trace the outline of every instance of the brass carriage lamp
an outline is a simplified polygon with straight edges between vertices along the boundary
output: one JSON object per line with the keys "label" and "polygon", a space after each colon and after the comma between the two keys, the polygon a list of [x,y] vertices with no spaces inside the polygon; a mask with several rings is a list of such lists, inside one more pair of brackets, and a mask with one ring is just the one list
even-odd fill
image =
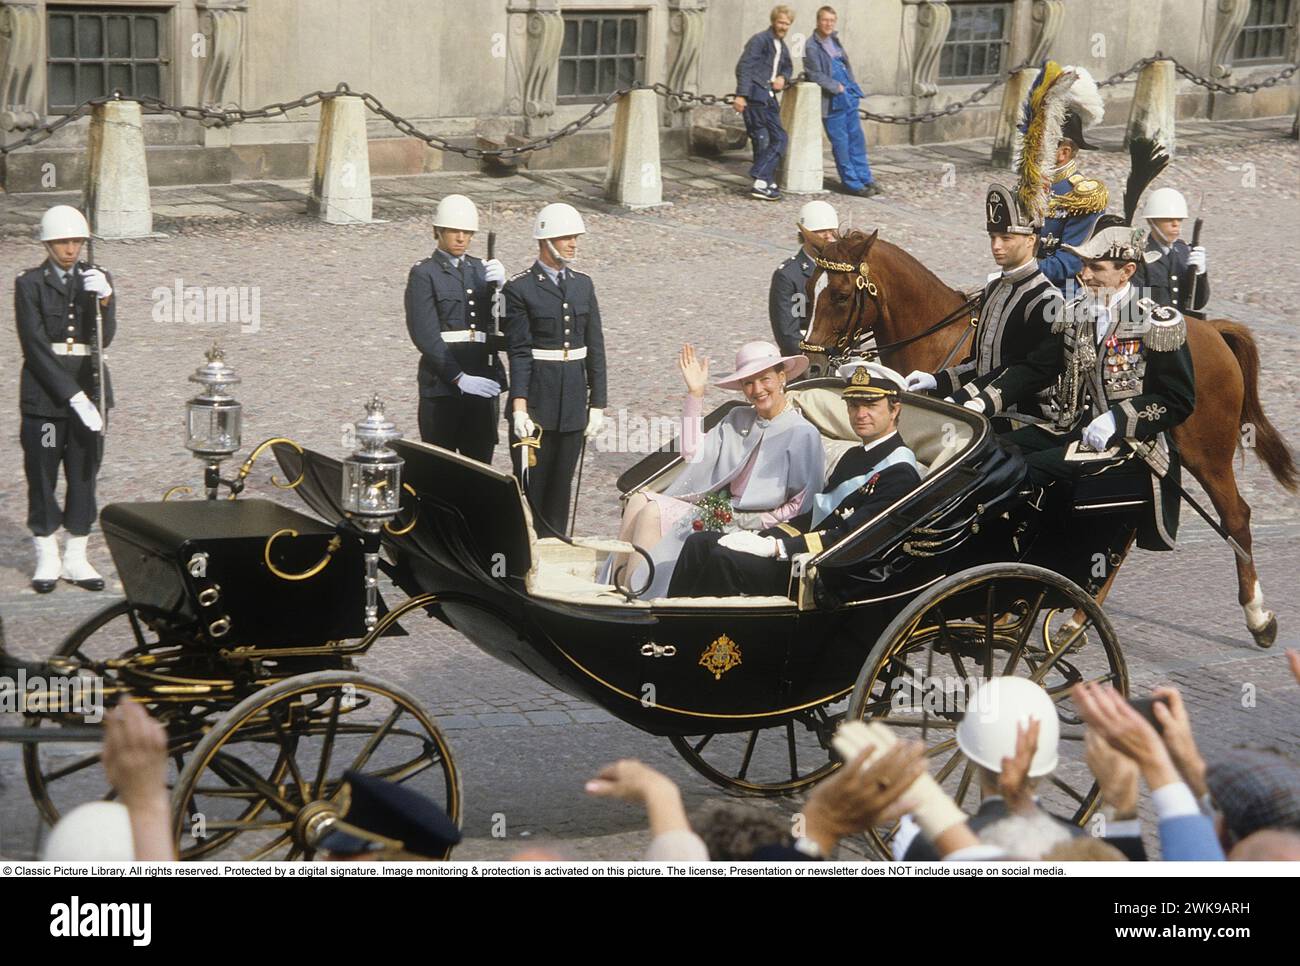
{"label": "brass carriage lamp", "polygon": [[205,488],[208,499],[216,499],[220,484],[220,463],[239,450],[241,443],[241,405],[229,391],[242,381],[225,362],[222,350],[215,344],[205,355],[207,362],[188,377],[189,381],[197,383],[203,388],[200,394],[187,402],[187,434],[186,447],[205,464]]}
{"label": "brass carriage lamp", "polygon": [[349,519],[364,532],[366,603],[365,623],[371,630],[377,622],[377,577],[381,530],[400,512],[401,476],[404,460],[389,448],[388,444],[402,437],[395,425],[385,417],[383,403],[375,393],[366,404],[367,417],[355,424],[356,450],[342,461],[342,506]]}

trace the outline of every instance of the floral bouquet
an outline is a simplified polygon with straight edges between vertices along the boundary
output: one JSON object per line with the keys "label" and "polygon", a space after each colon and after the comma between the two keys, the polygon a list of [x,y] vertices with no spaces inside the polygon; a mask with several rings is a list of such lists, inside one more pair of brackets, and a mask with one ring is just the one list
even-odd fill
{"label": "floral bouquet", "polygon": [[726,532],[734,521],[729,493],[708,493],[697,501],[697,514],[692,523],[693,531],[703,531]]}

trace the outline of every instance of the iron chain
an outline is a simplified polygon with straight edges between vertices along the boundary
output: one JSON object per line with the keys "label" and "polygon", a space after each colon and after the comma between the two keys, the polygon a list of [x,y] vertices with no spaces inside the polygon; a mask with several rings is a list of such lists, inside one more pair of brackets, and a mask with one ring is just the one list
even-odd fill
{"label": "iron chain", "polygon": [[[437,150],[458,154],[472,160],[494,159],[510,160],[551,146],[558,141],[585,128],[631,90],[649,89],[659,96],[674,99],[680,106],[734,104],[737,94],[698,94],[685,90],[675,90],[662,83],[624,87],[611,91],[582,115],[550,133],[524,143],[501,148],[481,148],[456,145],[444,137],[422,131],[412,121],[389,110],[376,96],[367,92],[354,93],[345,82],[333,90],[317,90],[292,101],[279,102],[252,109],[173,105],[155,97],[144,95],[124,95],[119,92],[87,100],[68,113],[27,133],[22,139],[0,146],[0,156],[41,143],[97,106],[115,100],[136,102],[149,110],[173,114],[211,126],[226,126],[250,120],[277,117],[343,96],[358,96],[369,110],[390,122],[401,133],[420,140]],[[1207,90],[1231,94],[1253,93],[1293,77],[1300,65],[1289,65],[1278,74],[1253,83],[1238,85],[1222,84],[1196,74],[1176,60],[1158,52],[1097,83],[1099,88],[1115,85],[1154,62],[1170,59],[1178,73]],[[858,109],[861,119],[891,124],[927,123],[956,114],[983,99],[1015,73],[1032,65],[1025,63],[992,80],[962,100],[947,104],[944,108],[906,115],[884,114]]]}

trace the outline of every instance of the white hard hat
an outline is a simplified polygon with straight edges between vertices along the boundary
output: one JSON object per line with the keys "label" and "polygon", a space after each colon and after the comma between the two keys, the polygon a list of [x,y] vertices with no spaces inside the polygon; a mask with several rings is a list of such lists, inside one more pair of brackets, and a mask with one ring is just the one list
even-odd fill
{"label": "white hard hat", "polygon": [[838,216],[832,205],[825,201],[819,200],[814,200],[806,203],[801,207],[798,224],[811,231],[828,230],[838,230],[839,226]]}
{"label": "white hard hat", "polygon": [[1162,187],[1151,192],[1147,199],[1143,214],[1144,218],[1188,218],[1188,211],[1186,201],[1184,197],[1178,190],[1168,187]]}
{"label": "white hard hat", "polygon": [[475,232],[479,229],[477,208],[470,198],[459,194],[451,194],[441,199],[435,212],[433,223],[435,227]]}
{"label": "white hard hat", "polygon": [[1001,773],[1002,759],[1015,755],[1017,725],[1026,725],[1032,717],[1040,722],[1037,747],[1029,768],[1029,777],[1040,777],[1054,771],[1058,761],[1059,720],[1055,704],[1043,688],[1024,678],[1006,676],[992,678],[981,683],[956,730],[956,743],[971,761],[994,773]]}
{"label": "white hard hat", "polygon": [[583,220],[579,212],[572,206],[566,203],[553,203],[544,207],[537,215],[533,236],[535,240],[550,239],[582,234],[586,232]]}
{"label": "white hard hat", "polygon": [[131,861],[135,859],[133,837],[127,807],[119,802],[96,801],[80,805],[70,811],[57,822],[46,841],[42,855],[42,861]]}
{"label": "white hard hat", "polygon": [[90,235],[89,226],[83,214],[77,208],[67,205],[57,205],[49,209],[42,217],[40,227],[40,238],[42,242],[72,239],[88,239]]}

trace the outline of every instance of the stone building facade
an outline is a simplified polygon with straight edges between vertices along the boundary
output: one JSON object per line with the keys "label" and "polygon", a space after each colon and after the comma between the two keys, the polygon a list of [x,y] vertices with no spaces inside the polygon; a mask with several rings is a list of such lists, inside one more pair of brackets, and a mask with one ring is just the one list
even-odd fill
{"label": "stone building facade", "polygon": [[[9,143],[88,98],[118,87],[178,104],[261,106],[347,82],[354,91],[368,91],[418,127],[466,145],[499,146],[537,137],[580,116],[606,91],[633,81],[719,95],[733,90],[735,61],[745,38],[767,26],[770,3],[745,0],[100,0],[96,2],[0,0],[0,140]],[[1296,59],[1296,0],[839,0],[840,35],[868,95],[864,106],[879,113],[914,114],[964,99],[1000,72],[1047,57],[1088,67],[1099,80],[1160,49],[1204,77],[1237,85],[1273,74]],[[215,183],[258,178],[304,178],[310,168],[319,108],[223,127],[151,112],[144,121],[153,184]],[[72,188],[84,178],[85,120],[77,120],[43,143],[0,159],[0,185],[10,191]],[[722,107],[697,107],[664,99],[662,151],[666,157],[742,143],[738,117]],[[1221,118],[1292,114],[1298,101],[1295,80],[1249,94],[1212,93],[1179,77],[1177,116]],[[401,136],[383,118],[371,117],[371,172],[387,174],[473,168],[477,163]],[[976,105],[926,125],[867,124],[868,142],[931,142],[992,135],[998,119],[999,91]],[[535,168],[604,164],[612,109],[582,132],[528,159]],[[804,40],[813,31],[817,0],[796,0],[790,40],[798,71]],[[1124,122],[1135,86],[1133,77],[1106,90],[1106,123]]]}

